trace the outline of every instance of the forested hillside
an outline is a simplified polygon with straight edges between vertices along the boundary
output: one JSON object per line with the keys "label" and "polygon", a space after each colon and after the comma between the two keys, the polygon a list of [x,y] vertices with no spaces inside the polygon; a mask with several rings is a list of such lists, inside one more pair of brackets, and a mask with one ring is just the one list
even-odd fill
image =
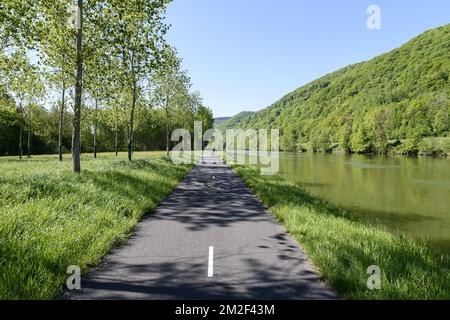
{"label": "forested hillside", "polygon": [[256,128],[280,128],[282,136],[281,141],[282,150],[291,151],[309,149],[314,151],[328,149],[338,145],[341,150],[363,153],[371,152],[384,153],[391,147],[396,146],[396,151],[404,153],[416,153],[420,150],[434,149],[446,153],[450,152],[449,139],[422,139],[426,137],[447,137],[450,132],[450,24],[426,32],[398,48],[368,61],[348,66],[310,83],[288,94],[268,108],[252,114],[239,114],[221,125],[222,129],[227,127]]}
{"label": "forested hillside", "polygon": [[243,111],[234,116],[229,118],[222,122],[218,124],[217,123],[217,128],[223,130],[223,129],[232,128],[239,126],[241,122],[251,115],[253,114],[253,112]]}
{"label": "forested hillside", "polygon": [[219,118],[214,118],[214,126],[218,126],[219,125],[225,121],[228,121],[226,120],[230,119],[230,117],[217,117]]}

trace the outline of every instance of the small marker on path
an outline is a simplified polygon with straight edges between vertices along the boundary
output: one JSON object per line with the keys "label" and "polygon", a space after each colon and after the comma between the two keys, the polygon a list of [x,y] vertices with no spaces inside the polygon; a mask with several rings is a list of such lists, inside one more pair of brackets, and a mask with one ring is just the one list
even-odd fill
{"label": "small marker on path", "polygon": [[212,246],[210,246],[209,249],[208,267],[208,277],[213,277],[213,263],[214,247]]}

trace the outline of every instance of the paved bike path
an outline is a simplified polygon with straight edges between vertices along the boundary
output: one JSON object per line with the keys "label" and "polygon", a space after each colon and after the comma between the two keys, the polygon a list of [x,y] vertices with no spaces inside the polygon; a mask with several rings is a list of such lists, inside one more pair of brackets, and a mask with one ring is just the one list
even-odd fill
{"label": "paved bike path", "polygon": [[[230,168],[215,158],[204,158],[180,184],[169,197],[139,223],[133,235],[125,245],[112,251],[100,265],[81,279],[82,290],[68,291],[64,294],[63,299],[337,299],[336,294],[325,286],[306,259],[304,252],[285,230],[264,208],[256,197]],[[209,253],[213,246],[213,255]]]}

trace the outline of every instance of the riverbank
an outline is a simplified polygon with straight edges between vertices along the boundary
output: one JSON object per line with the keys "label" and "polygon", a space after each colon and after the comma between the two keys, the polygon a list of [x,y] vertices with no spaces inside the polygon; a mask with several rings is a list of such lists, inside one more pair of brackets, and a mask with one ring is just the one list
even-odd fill
{"label": "riverbank", "polygon": [[310,144],[304,143],[299,144],[297,150],[283,150],[286,152],[299,152],[303,153],[308,152],[312,152],[340,154],[355,154],[376,155],[399,156],[421,156],[425,157],[448,158],[450,159],[450,137],[422,137],[424,138],[410,139],[396,139],[387,141],[384,152],[371,152],[370,149],[366,152],[353,152],[350,150],[341,148],[339,142],[332,143],[326,148],[312,148]]}
{"label": "riverbank", "polygon": [[67,276],[67,267],[73,265],[79,266],[83,272],[97,264],[110,249],[126,240],[131,231],[144,214],[148,213],[172,191],[178,183],[190,170],[191,166],[177,166],[159,153],[135,153],[136,160],[131,163],[125,160],[124,154],[117,158],[111,154],[100,154],[97,160],[84,156],[82,174],[76,175],[72,174],[70,168],[71,162],[69,157],[61,163],[53,156],[39,156],[20,161],[14,158],[0,158],[0,164],[0,257],[0,299],[51,299],[60,295]]}
{"label": "riverbank", "polygon": [[[373,226],[361,219],[317,197],[311,195],[295,183],[272,176],[261,176],[256,168],[248,166],[235,166],[234,169],[250,189],[254,191],[271,212],[281,221],[292,235],[302,246],[323,277],[337,292],[350,299],[450,299],[450,257],[433,250],[425,244],[406,237],[392,234],[380,227]],[[366,285],[368,279],[367,268],[373,264],[381,268],[381,290],[369,290]]]}

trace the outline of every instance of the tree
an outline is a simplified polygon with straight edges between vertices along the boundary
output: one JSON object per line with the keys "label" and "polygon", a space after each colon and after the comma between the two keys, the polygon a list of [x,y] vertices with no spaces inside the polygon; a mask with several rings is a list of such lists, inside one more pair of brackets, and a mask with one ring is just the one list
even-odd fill
{"label": "tree", "polygon": [[297,140],[298,136],[297,134],[297,130],[290,126],[288,126],[284,131],[283,129],[283,134],[281,138],[281,146],[284,151],[296,151],[297,147]]}
{"label": "tree", "polygon": [[364,121],[364,125],[366,129],[367,135],[371,143],[373,151],[379,153],[385,153],[387,149],[388,139],[387,124],[388,126],[389,121],[388,121],[390,114],[387,110],[381,109],[373,109],[366,114]]}
{"label": "tree", "polygon": [[355,131],[353,133],[351,137],[351,147],[352,151],[359,153],[365,153],[369,152],[371,148],[371,144],[369,138],[367,134],[367,131],[364,125],[360,124],[358,124]]}
{"label": "tree", "polygon": [[195,118],[197,118],[194,120],[200,121],[202,122],[204,131],[211,129],[214,125],[214,120],[213,113],[211,109],[203,105],[200,105],[197,110]]}
{"label": "tree", "polygon": [[81,143],[80,139],[81,133],[81,112],[82,94],[83,86],[82,88],[83,70],[83,26],[83,0],[77,0],[78,5],[77,8],[77,21],[76,52],[76,68],[75,93],[74,115],[73,122],[72,147],[73,171],[75,173],[80,173],[81,171],[80,154],[81,156]]}
{"label": "tree", "polygon": [[5,81],[4,86],[13,96],[17,103],[16,110],[19,116],[20,126],[18,147],[19,151],[19,158],[22,158],[23,152],[23,136],[24,126],[26,123],[26,116],[28,116],[28,142],[27,144],[28,148],[27,153],[30,158],[30,153],[31,125],[32,113],[30,107],[38,99],[43,95],[44,86],[41,80],[38,68],[30,63],[25,51],[23,50],[16,50],[7,55],[0,56],[0,70]]}
{"label": "tree", "polygon": [[311,149],[315,152],[319,150],[320,148],[320,130],[318,127],[314,127],[309,133],[309,141]]}
{"label": "tree", "polygon": [[[1,113],[4,121],[17,121],[7,126],[11,132],[18,131],[20,155],[22,151],[23,132],[28,132],[28,153],[32,150],[58,151],[61,161],[64,147],[72,147],[72,170],[77,173],[81,172],[80,153],[91,149],[91,139],[93,139],[94,158],[99,148],[114,148],[117,154],[123,141],[127,146],[129,160],[136,145],[143,149],[152,147],[156,148],[169,147],[169,133],[171,126],[182,126],[192,130],[194,119],[203,119],[207,127],[212,126],[212,112],[202,105],[200,94],[190,92],[191,82],[186,72],[180,70],[180,63],[172,74],[165,66],[175,66],[167,58],[164,62],[163,52],[170,47],[165,44],[164,37],[168,27],[163,23],[163,16],[169,0],[125,0],[75,0],[4,0],[0,6],[0,32],[0,55],[2,59],[1,73],[9,75],[2,78],[10,97],[9,102],[16,107],[16,118],[5,112]],[[35,68],[27,59],[32,54],[37,56],[38,65],[45,73],[49,91],[48,97],[56,98],[52,103],[47,103],[45,107],[51,106],[51,111],[36,103],[42,92],[38,92],[25,81],[20,81],[19,71],[31,79],[28,67]],[[12,58],[16,52],[21,52],[24,64],[19,68]],[[69,121],[72,125],[72,144],[68,140]],[[180,62],[173,48],[175,65]],[[72,17],[76,17],[73,24],[69,23]],[[136,141],[135,130],[139,135]],[[127,114],[128,122],[123,118]],[[157,91],[158,87],[166,89]]]}
{"label": "tree", "polygon": [[128,145],[128,159],[132,161],[132,156],[134,137],[134,119],[138,97],[144,84],[146,78],[151,76],[158,67],[163,41],[163,37],[166,32],[168,27],[164,24],[162,20],[166,7],[170,0],[157,0],[153,1],[137,0],[110,0],[104,11],[109,19],[112,30],[109,34],[109,43],[115,48],[114,53],[120,60],[122,65],[121,68],[123,76],[121,79],[124,87],[129,91],[132,97],[131,102],[129,118]]}
{"label": "tree", "polygon": [[166,152],[169,156],[170,146],[170,132],[172,125],[172,118],[175,113],[173,110],[183,97],[180,96],[187,94],[191,85],[190,80],[185,71],[181,71],[181,60],[177,57],[177,53],[175,49],[169,46],[166,46],[162,54],[162,60],[161,65],[156,75],[156,79],[158,86],[156,93],[162,103],[165,115],[166,139]]}
{"label": "tree", "polygon": [[[40,29],[40,35],[39,42],[46,56],[54,69],[63,74],[62,81],[68,81],[66,75],[74,75],[74,82],[75,92],[72,123],[72,169],[74,173],[81,173],[81,167],[80,156],[81,152],[81,125],[82,109],[83,87],[83,74],[86,58],[95,55],[95,51],[99,38],[103,33],[104,22],[100,13],[102,10],[99,1],[94,1],[76,0],[74,7],[75,18],[73,28],[67,27],[70,15],[70,1],[64,0],[42,0],[38,2],[46,23]],[[75,39],[74,56],[71,52],[71,41],[66,39]],[[62,92],[65,92],[66,86],[64,82]],[[64,110],[64,100],[60,110]],[[63,111],[60,112],[62,122]]]}
{"label": "tree", "polygon": [[439,110],[434,117],[433,128],[436,135],[441,136],[445,135],[446,133],[450,131],[450,113],[449,111]]}
{"label": "tree", "polygon": [[319,148],[325,152],[326,152],[329,150],[331,143],[330,135],[330,131],[329,128],[325,127],[320,129],[320,133],[319,135],[318,142]]}
{"label": "tree", "polygon": [[86,77],[86,89],[90,94],[94,103],[93,114],[93,146],[94,158],[97,158],[97,136],[99,117],[100,113],[99,112],[100,106],[103,101],[111,100],[113,95],[114,73],[115,68],[110,62],[106,54],[106,50],[100,50],[100,52],[93,56],[88,63],[86,63],[87,68]]}
{"label": "tree", "polygon": [[345,151],[349,151],[351,148],[351,141],[350,141],[352,130],[351,126],[348,124],[343,124],[339,129],[337,134],[338,138],[339,148]]}
{"label": "tree", "polygon": [[21,47],[32,47],[32,43],[36,41],[38,34],[36,31],[38,26],[44,23],[41,19],[38,18],[39,7],[37,1],[31,0],[2,0],[0,3],[0,54],[3,54],[8,48]]}
{"label": "tree", "polygon": [[117,94],[113,95],[111,100],[112,106],[112,112],[110,112],[108,118],[108,123],[110,123],[112,128],[114,128],[114,151],[117,157],[118,156],[119,148],[119,133],[124,123],[126,123],[126,113],[127,107],[126,105],[128,98],[126,91],[118,91]]}
{"label": "tree", "polygon": [[76,56],[72,53],[76,52],[75,43],[72,39],[75,37],[75,31],[69,22],[73,12],[73,8],[71,8],[68,0],[54,0],[49,3],[42,1],[40,9],[45,17],[46,23],[40,27],[40,37],[37,45],[41,63],[45,66],[47,78],[54,88],[60,92],[60,98],[58,130],[58,145],[59,161],[64,160],[62,155],[63,149],[62,140],[64,117],[66,109],[66,96],[67,90],[73,86],[75,81],[75,60]]}
{"label": "tree", "polygon": [[16,140],[19,132],[19,124],[22,122],[15,110],[15,106],[14,102],[11,97],[7,95],[2,85],[0,83],[0,155],[4,155],[17,154],[18,152]]}

